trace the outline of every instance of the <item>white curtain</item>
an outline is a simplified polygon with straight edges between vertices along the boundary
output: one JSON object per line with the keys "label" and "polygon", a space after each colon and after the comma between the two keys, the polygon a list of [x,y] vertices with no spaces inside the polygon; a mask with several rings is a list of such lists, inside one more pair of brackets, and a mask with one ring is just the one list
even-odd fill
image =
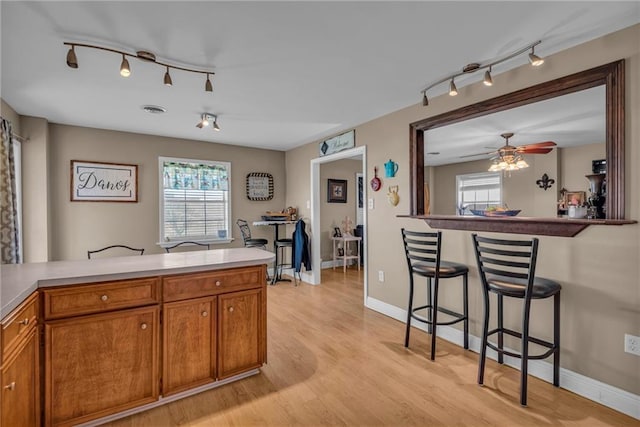
{"label": "white curtain", "polygon": [[17,263],[21,263],[20,254],[20,246],[18,204],[17,197],[16,174],[16,163],[14,153],[14,144],[12,131],[10,122],[0,117],[0,135],[1,139],[0,152],[0,261],[2,264]]}

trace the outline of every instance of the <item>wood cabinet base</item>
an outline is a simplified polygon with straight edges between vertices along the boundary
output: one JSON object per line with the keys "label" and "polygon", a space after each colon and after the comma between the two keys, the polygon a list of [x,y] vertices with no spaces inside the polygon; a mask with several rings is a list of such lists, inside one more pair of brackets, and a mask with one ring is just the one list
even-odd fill
{"label": "wood cabinet base", "polygon": [[174,401],[198,394],[202,392],[216,388],[260,373],[260,369],[255,369],[231,377],[178,393],[172,394],[166,397],[160,397],[159,400],[140,406],[114,414],[90,421],[86,423],[77,425],[76,427],[89,427],[96,426],[119,419],[138,413],[161,406]]}

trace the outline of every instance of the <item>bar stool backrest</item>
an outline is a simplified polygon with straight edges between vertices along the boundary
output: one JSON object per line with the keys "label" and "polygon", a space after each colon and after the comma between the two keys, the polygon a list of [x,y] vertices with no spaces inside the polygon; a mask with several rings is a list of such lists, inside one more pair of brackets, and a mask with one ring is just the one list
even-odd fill
{"label": "bar stool backrest", "polygon": [[251,239],[251,231],[246,220],[242,219],[238,219],[236,222],[241,232],[242,237],[244,242]]}
{"label": "bar stool backrest", "polygon": [[489,290],[488,279],[496,276],[512,278],[522,280],[526,286],[525,297],[530,296],[534,281],[537,256],[538,242],[537,237],[530,240],[518,240],[496,239],[478,236],[476,233],[472,234],[478,269],[485,292]]}
{"label": "bar stool backrest", "polygon": [[[95,250],[91,250],[87,251],[88,259],[91,259],[94,254],[102,253],[103,251],[107,251],[115,253],[118,253],[117,249],[123,249],[126,251],[119,251],[120,253],[127,252],[136,252],[140,255],[143,255],[145,249],[141,249],[133,248],[125,245],[121,245],[112,245]],[[125,253],[128,255],[130,253]]]}
{"label": "bar stool backrest", "polygon": [[415,263],[424,263],[433,264],[437,273],[440,267],[441,232],[422,232],[408,231],[403,228],[402,232],[404,247],[410,274],[412,275]]}
{"label": "bar stool backrest", "polygon": [[205,243],[198,242],[192,241],[184,241],[168,247],[165,247],[165,252],[169,253],[174,249],[184,245],[194,246],[199,246],[204,247],[208,250],[210,249],[210,245]]}

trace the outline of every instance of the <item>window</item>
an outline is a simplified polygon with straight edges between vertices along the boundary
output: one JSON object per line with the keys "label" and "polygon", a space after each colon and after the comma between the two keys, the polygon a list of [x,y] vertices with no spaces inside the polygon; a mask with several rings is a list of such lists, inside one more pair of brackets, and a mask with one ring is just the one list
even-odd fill
{"label": "window", "polygon": [[457,215],[464,216],[472,215],[470,209],[479,210],[484,210],[491,206],[501,206],[502,202],[502,176],[500,172],[487,172],[480,173],[461,175],[456,176],[457,194]]}
{"label": "window", "polygon": [[193,241],[203,241],[207,242],[218,241],[228,242],[230,235],[230,219],[231,215],[230,190],[231,163],[224,162],[183,159],[159,157],[160,185],[160,242]]}

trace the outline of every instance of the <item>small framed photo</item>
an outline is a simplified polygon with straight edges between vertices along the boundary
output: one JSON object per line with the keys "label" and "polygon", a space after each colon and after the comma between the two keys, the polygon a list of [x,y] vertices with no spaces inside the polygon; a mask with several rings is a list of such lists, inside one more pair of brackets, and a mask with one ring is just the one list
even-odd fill
{"label": "small framed photo", "polygon": [[576,206],[581,206],[585,205],[586,197],[586,191],[567,191],[564,196],[564,205],[567,206],[573,205]]}
{"label": "small framed photo", "polygon": [[328,179],[327,198],[327,203],[347,203],[347,180],[335,179]]}
{"label": "small framed photo", "polygon": [[334,232],[333,237],[342,237],[342,235],[341,231],[339,227],[334,227]]}

